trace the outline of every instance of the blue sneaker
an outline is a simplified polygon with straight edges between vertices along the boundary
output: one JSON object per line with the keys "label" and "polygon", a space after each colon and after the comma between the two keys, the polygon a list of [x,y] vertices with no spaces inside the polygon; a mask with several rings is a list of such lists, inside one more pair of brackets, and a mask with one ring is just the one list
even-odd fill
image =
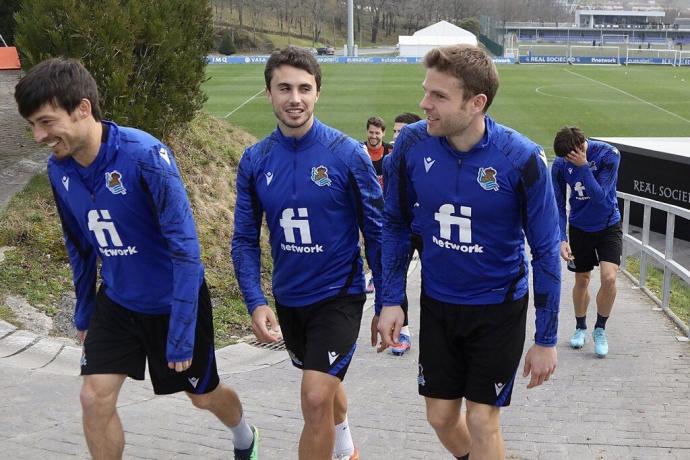
{"label": "blue sneaker", "polygon": [[570,340],[570,346],[575,349],[579,349],[583,347],[586,341],[586,330],[584,329],[576,328],[576,329]]}
{"label": "blue sneaker", "polygon": [[259,433],[258,428],[252,425],[251,427],[254,437],[252,444],[249,448],[244,450],[234,449],[234,460],[259,460]]}
{"label": "blue sneaker", "polygon": [[391,353],[396,356],[401,356],[405,354],[411,347],[411,338],[408,334],[399,333],[399,340],[400,346],[391,348]]}
{"label": "blue sneaker", "polygon": [[608,344],[607,337],[605,329],[601,328],[595,328],[592,334],[595,346],[595,354],[600,358],[604,358],[608,353]]}

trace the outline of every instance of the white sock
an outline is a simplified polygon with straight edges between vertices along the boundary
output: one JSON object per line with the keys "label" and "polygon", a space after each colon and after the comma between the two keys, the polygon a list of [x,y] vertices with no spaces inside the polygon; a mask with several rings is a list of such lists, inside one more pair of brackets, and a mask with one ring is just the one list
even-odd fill
{"label": "white sock", "polygon": [[400,331],[401,334],[404,334],[408,336],[409,337],[411,336],[409,328],[409,326],[403,326]]}
{"label": "white sock", "polygon": [[351,455],[354,451],[354,446],[347,418],[341,423],[336,425],[335,430],[335,437],[334,456],[337,457]]}
{"label": "white sock", "polygon": [[254,438],[254,434],[249,424],[245,421],[244,414],[239,423],[235,426],[230,428],[233,434],[234,439],[233,441],[235,449],[241,450],[245,450],[250,448],[252,444]]}

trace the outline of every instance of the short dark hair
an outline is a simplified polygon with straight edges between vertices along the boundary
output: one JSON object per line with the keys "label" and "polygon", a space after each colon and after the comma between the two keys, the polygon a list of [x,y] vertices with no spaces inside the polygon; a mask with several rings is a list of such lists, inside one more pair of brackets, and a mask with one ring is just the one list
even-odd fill
{"label": "short dark hair", "polygon": [[400,114],[395,118],[394,122],[396,123],[400,123],[411,124],[421,120],[420,116],[414,113],[410,112],[405,112]]}
{"label": "short dark hair", "polygon": [[386,127],[385,122],[382,117],[376,116],[372,116],[367,120],[366,129],[368,130],[369,126],[373,125],[379,128],[383,131],[385,131]]}
{"label": "short dark hair", "polygon": [[266,88],[270,90],[270,86],[274,70],[283,65],[291,66],[305,71],[314,76],[316,83],[317,91],[320,91],[321,83],[321,71],[319,63],[313,55],[307,50],[293,46],[289,46],[281,50],[274,51],[270,56],[265,67],[264,73]]}
{"label": "short dark hair", "polygon": [[465,102],[478,94],[484,94],[487,99],[484,112],[488,110],[494,98],[499,86],[499,79],[497,70],[491,58],[480,48],[470,45],[453,45],[431,49],[424,57],[424,64],[427,69],[432,68],[440,72],[446,73],[458,79],[463,90],[463,98]]}
{"label": "short dark hair", "polygon": [[569,127],[564,125],[557,133],[554,139],[554,151],[557,157],[564,157],[569,153],[582,146],[586,142],[586,137],[583,131],[579,128],[575,126]]}
{"label": "short dark hair", "polygon": [[28,72],[16,85],[14,94],[20,114],[25,118],[29,117],[47,103],[57,108],[62,108],[70,114],[76,109],[83,99],[89,100],[93,117],[97,121],[101,121],[101,115],[97,85],[95,80],[83,64],[75,59],[58,57],[43,61],[32,68]]}

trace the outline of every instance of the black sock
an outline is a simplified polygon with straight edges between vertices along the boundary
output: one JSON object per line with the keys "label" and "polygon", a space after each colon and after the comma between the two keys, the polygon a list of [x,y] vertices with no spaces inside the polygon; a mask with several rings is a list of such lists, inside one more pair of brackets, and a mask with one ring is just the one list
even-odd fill
{"label": "black sock", "polygon": [[600,314],[597,314],[597,318],[595,326],[595,328],[600,328],[605,329],[607,320],[608,320],[608,317],[601,316]]}
{"label": "black sock", "polygon": [[586,316],[578,317],[576,315],[576,328],[585,330],[587,329],[586,322]]}
{"label": "black sock", "polygon": [[460,457],[456,457],[457,460],[469,460],[469,453],[465,454],[464,456]]}

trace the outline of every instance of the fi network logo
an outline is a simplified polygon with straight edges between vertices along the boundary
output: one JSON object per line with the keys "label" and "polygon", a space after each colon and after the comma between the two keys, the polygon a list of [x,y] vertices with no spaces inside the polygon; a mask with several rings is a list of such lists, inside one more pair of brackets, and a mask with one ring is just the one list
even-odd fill
{"label": "fi network logo", "polygon": [[99,250],[103,256],[109,257],[114,256],[125,256],[139,253],[134,245],[123,249],[123,243],[108,210],[90,210],[88,214],[88,229],[93,232],[99,246]]}
{"label": "fi network logo", "polygon": [[578,194],[574,197],[578,200],[587,200],[591,197],[585,195],[584,191],[585,193],[586,187],[581,183],[583,182],[577,181],[573,187],[574,191]]}
{"label": "fi network logo", "polygon": [[[460,206],[460,216],[455,215],[455,206],[452,204],[443,204],[434,215],[435,220],[439,222],[439,239],[433,234],[432,241],[439,246],[443,248],[450,249],[466,253],[483,253],[483,247],[477,244],[463,244],[472,242],[472,220],[471,222],[472,211],[471,207],[464,206]],[[458,235],[458,244],[452,241],[454,232]],[[452,231],[457,227],[457,232]]]}
{"label": "fi network logo", "polygon": [[[282,212],[279,222],[284,231],[284,237],[287,244],[281,243],[281,249],[285,251],[303,253],[323,253],[323,245],[312,245],[312,241],[307,208],[297,208],[297,215],[299,219],[295,219],[295,213],[293,208],[285,208]],[[297,244],[295,231],[299,232],[299,237],[301,245]]]}

